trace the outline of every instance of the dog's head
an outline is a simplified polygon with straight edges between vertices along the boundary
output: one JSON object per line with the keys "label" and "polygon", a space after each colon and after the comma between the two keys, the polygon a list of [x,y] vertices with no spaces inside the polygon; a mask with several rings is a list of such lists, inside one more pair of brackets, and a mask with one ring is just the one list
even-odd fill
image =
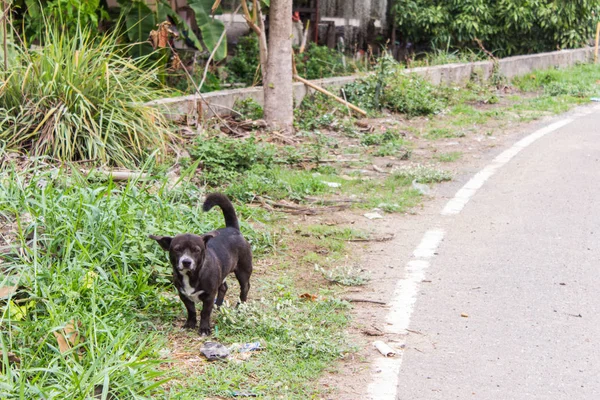
{"label": "dog's head", "polygon": [[210,232],[201,236],[190,234],[179,234],[174,237],[149,235],[151,239],[156,240],[163,250],[168,251],[171,263],[178,272],[184,274],[193,273],[201,267],[204,261],[207,242],[212,238],[216,236],[217,232]]}

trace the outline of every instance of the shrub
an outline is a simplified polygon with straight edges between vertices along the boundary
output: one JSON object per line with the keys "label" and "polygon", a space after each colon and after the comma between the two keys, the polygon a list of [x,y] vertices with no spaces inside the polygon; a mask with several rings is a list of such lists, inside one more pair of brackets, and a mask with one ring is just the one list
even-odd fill
{"label": "shrub", "polygon": [[448,105],[448,97],[443,88],[436,87],[418,75],[405,75],[398,64],[383,56],[377,69],[377,74],[369,75],[345,86],[345,91],[349,101],[369,110],[378,110],[383,107],[393,112],[403,113],[410,117],[440,113]]}
{"label": "shrub", "polygon": [[253,137],[243,140],[231,138],[223,136],[214,136],[209,138],[199,138],[190,150],[190,154],[192,158],[200,161],[203,169],[203,179],[210,185],[214,186],[231,182],[241,173],[251,169],[256,164],[261,164],[269,168],[273,165],[275,153],[274,146],[266,144],[257,144]]}
{"label": "shrub", "polygon": [[78,29],[76,34],[61,32],[56,27],[45,30],[45,46],[39,51],[21,49],[15,62],[6,71],[0,72],[0,140],[6,143],[7,148],[29,152],[35,155],[47,155],[60,160],[93,160],[103,163],[122,166],[140,163],[144,156],[156,149],[165,150],[170,136],[166,119],[158,109],[143,104],[163,93],[158,89],[157,70],[151,67],[139,68],[139,61],[133,61],[123,56],[116,37],[110,35],[98,39],[92,37],[90,30]]}
{"label": "shrub", "polygon": [[227,61],[225,70],[227,74],[227,81],[232,82],[243,83],[249,86],[261,83],[261,76],[259,68],[260,62],[258,40],[255,34],[253,33],[248,36],[241,37],[236,47],[236,54]]}
{"label": "shrub", "polygon": [[255,100],[251,98],[247,98],[242,100],[236,100],[233,109],[239,113],[239,117],[243,120],[258,120],[263,118],[264,114],[263,107]]}
{"label": "shrub", "polygon": [[296,66],[300,75],[307,79],[318,79],[322,78],[346,75],[354,71],[344,62],[344,55],[336,50],[331,49],[326,46],[319,46],[311,43],[303,54],[296,57]]}
{"label": "shrub", "polygon": [[557,48],[573,48],[582,46],[593,36],[595,25],[595,17],[600,10],[600,0],[567,1],[545,0],[524,1],[520,0],[504,0],[491,2],[483,0],[453,1],[433,0],[396,0],[394,7],[394,14],[398,26],[406,40],[417,46],[468,48],[479,48],[474,39],[480,39],[488,49],[500,56],[555,50]]}
{"label": "shrub", "polygon": [[387,83],[383,96],[383,106],[392,111],[403,113],[410,117],[425,115],[436,114],[442,111],[447,105],[447,100],[442,91],[421,77],[416,75],[408,75],[395,74]]}

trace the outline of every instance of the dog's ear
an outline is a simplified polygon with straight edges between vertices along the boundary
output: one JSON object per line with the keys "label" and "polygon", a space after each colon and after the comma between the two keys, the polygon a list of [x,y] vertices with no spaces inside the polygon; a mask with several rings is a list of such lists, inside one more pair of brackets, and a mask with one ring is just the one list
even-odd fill
{"label": "dog's ear", "polygon": [[213,232],[209,232],[202,235],[202,239],[203,239],[205,245],[207,244],[209,240],[217,236],[218,234],[218,232],[214,231]]}
{"label": "dog's ear", "polygon": [[156,240],[163,250],[168,251],[169,251],[172,239],[172,237],[164,236],[162,236],[150,235],[149,238],[155,240]]}

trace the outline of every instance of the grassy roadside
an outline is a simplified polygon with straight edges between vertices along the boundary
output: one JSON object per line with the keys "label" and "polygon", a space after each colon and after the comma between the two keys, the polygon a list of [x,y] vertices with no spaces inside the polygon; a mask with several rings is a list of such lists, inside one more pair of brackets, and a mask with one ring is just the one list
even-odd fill
{"label": "grassy roadside", "polygon": [[[232,397],[235,391],[250,392],[264,398],[318,398],[321,389],[313,381],[353,348],[343,332],[350,322],[350,305],[340,299],[340,283],[351,285],[366,283],[368,272],[355,267],[347,241],[369,235],[358,226],[330,225],[265,209],[263,201],[309,208],[327,207],[313,200],[350,200],[351,211],[360,214],[377,207],[384,212],[406,212],[424,200],[413,183],[430,185],[453,178],[447,170],[461,161],[467,150],[456,146],[447,151],[423,153],[422,149],[449,142],[468,143],[476,136],[492,137],[514,124],[562,112],[599,94],[600,66],[581,65],[569,70],[555,70],[529,74],[500,89],[476,81],[463,88],[438,88],[417,85],[407,100],[394,90],[385,103],[410,110],[411,118],[374,109],[370,118],[358,122],[320,95],[309,99],[300,109],[298,135],[291,141],[278,141],[265,132],[250,131],[245,139],[233,139],[213,130],[189,144],[189,159],[182,160],[182,181],[176,186],[164,176],[165,166],[145,169],[154,179],[123,184],[98,180],[90,182],[73,168],[48,166],[43,158],[34,163],[0,152],[3,163],[0,169],[0,287],[20,286],[17,292],[0,298],[0,347],[0,398],[17,399],[40,398],[87,398],[93,393],[112,393],[118,398],[174,398]],[[220,212],[201,213],[199,200],[207,190],[222,190],[234,199],[245,236],[251,241],[257,261],[249,303],[239,308],[226,307],[215,314],[215,340],[228,345],[259,341],[264,350],[246,356],[236,352],[228,362],[209,363],[200,359],[198,334],[181,330],[183,308],[169,282],[169,267],[164,253],[146,237],[149,233],[172,234],[183,231],[204,232],[223,225]],[[62,352],[57,334],[72,338],[69,325],[78,333],[68,349]],[[231,286],[227,299],[234,304],[237,290]],[[431,98],[436,98],[435,107],[422,107]],[[195,174],[196,162],[202,166],[202,174]]]}

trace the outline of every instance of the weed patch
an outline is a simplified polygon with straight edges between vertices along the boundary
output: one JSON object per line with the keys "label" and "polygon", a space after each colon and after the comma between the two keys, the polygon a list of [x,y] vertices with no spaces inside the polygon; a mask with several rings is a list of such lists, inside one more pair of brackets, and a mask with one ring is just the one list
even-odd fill
{"label": "weed patch", "polygon": [[242,120],[258,120],[263,118],[264,112],[262,106],[252,98],[248,98],[236,101],[233,108],[237,113],[239,113],[238,117]]}
{"label": "weed patch", "polygon": [[366,284],[369,280],[368,275],[360,268],[349,266],[342,266],[326,269],[316,265],[316,270],[320,272],[327,281],[345,286],[361,286]]}
{"label": "weed patch", "polygon": [[394,178],[398,180],[407,182],[407,184],[415,181],[421,183],[438,183],[452,180],[452,174],[447,171],[421,165],[414,167],[398,168],[393,174]]}
{"label": "weed patch", "polygon": [[441,153],[436,155],[435,158],[436,158],[441,162],[454,162],[459,160],[462,156],[462,152],[451,152],[447,153]]}

